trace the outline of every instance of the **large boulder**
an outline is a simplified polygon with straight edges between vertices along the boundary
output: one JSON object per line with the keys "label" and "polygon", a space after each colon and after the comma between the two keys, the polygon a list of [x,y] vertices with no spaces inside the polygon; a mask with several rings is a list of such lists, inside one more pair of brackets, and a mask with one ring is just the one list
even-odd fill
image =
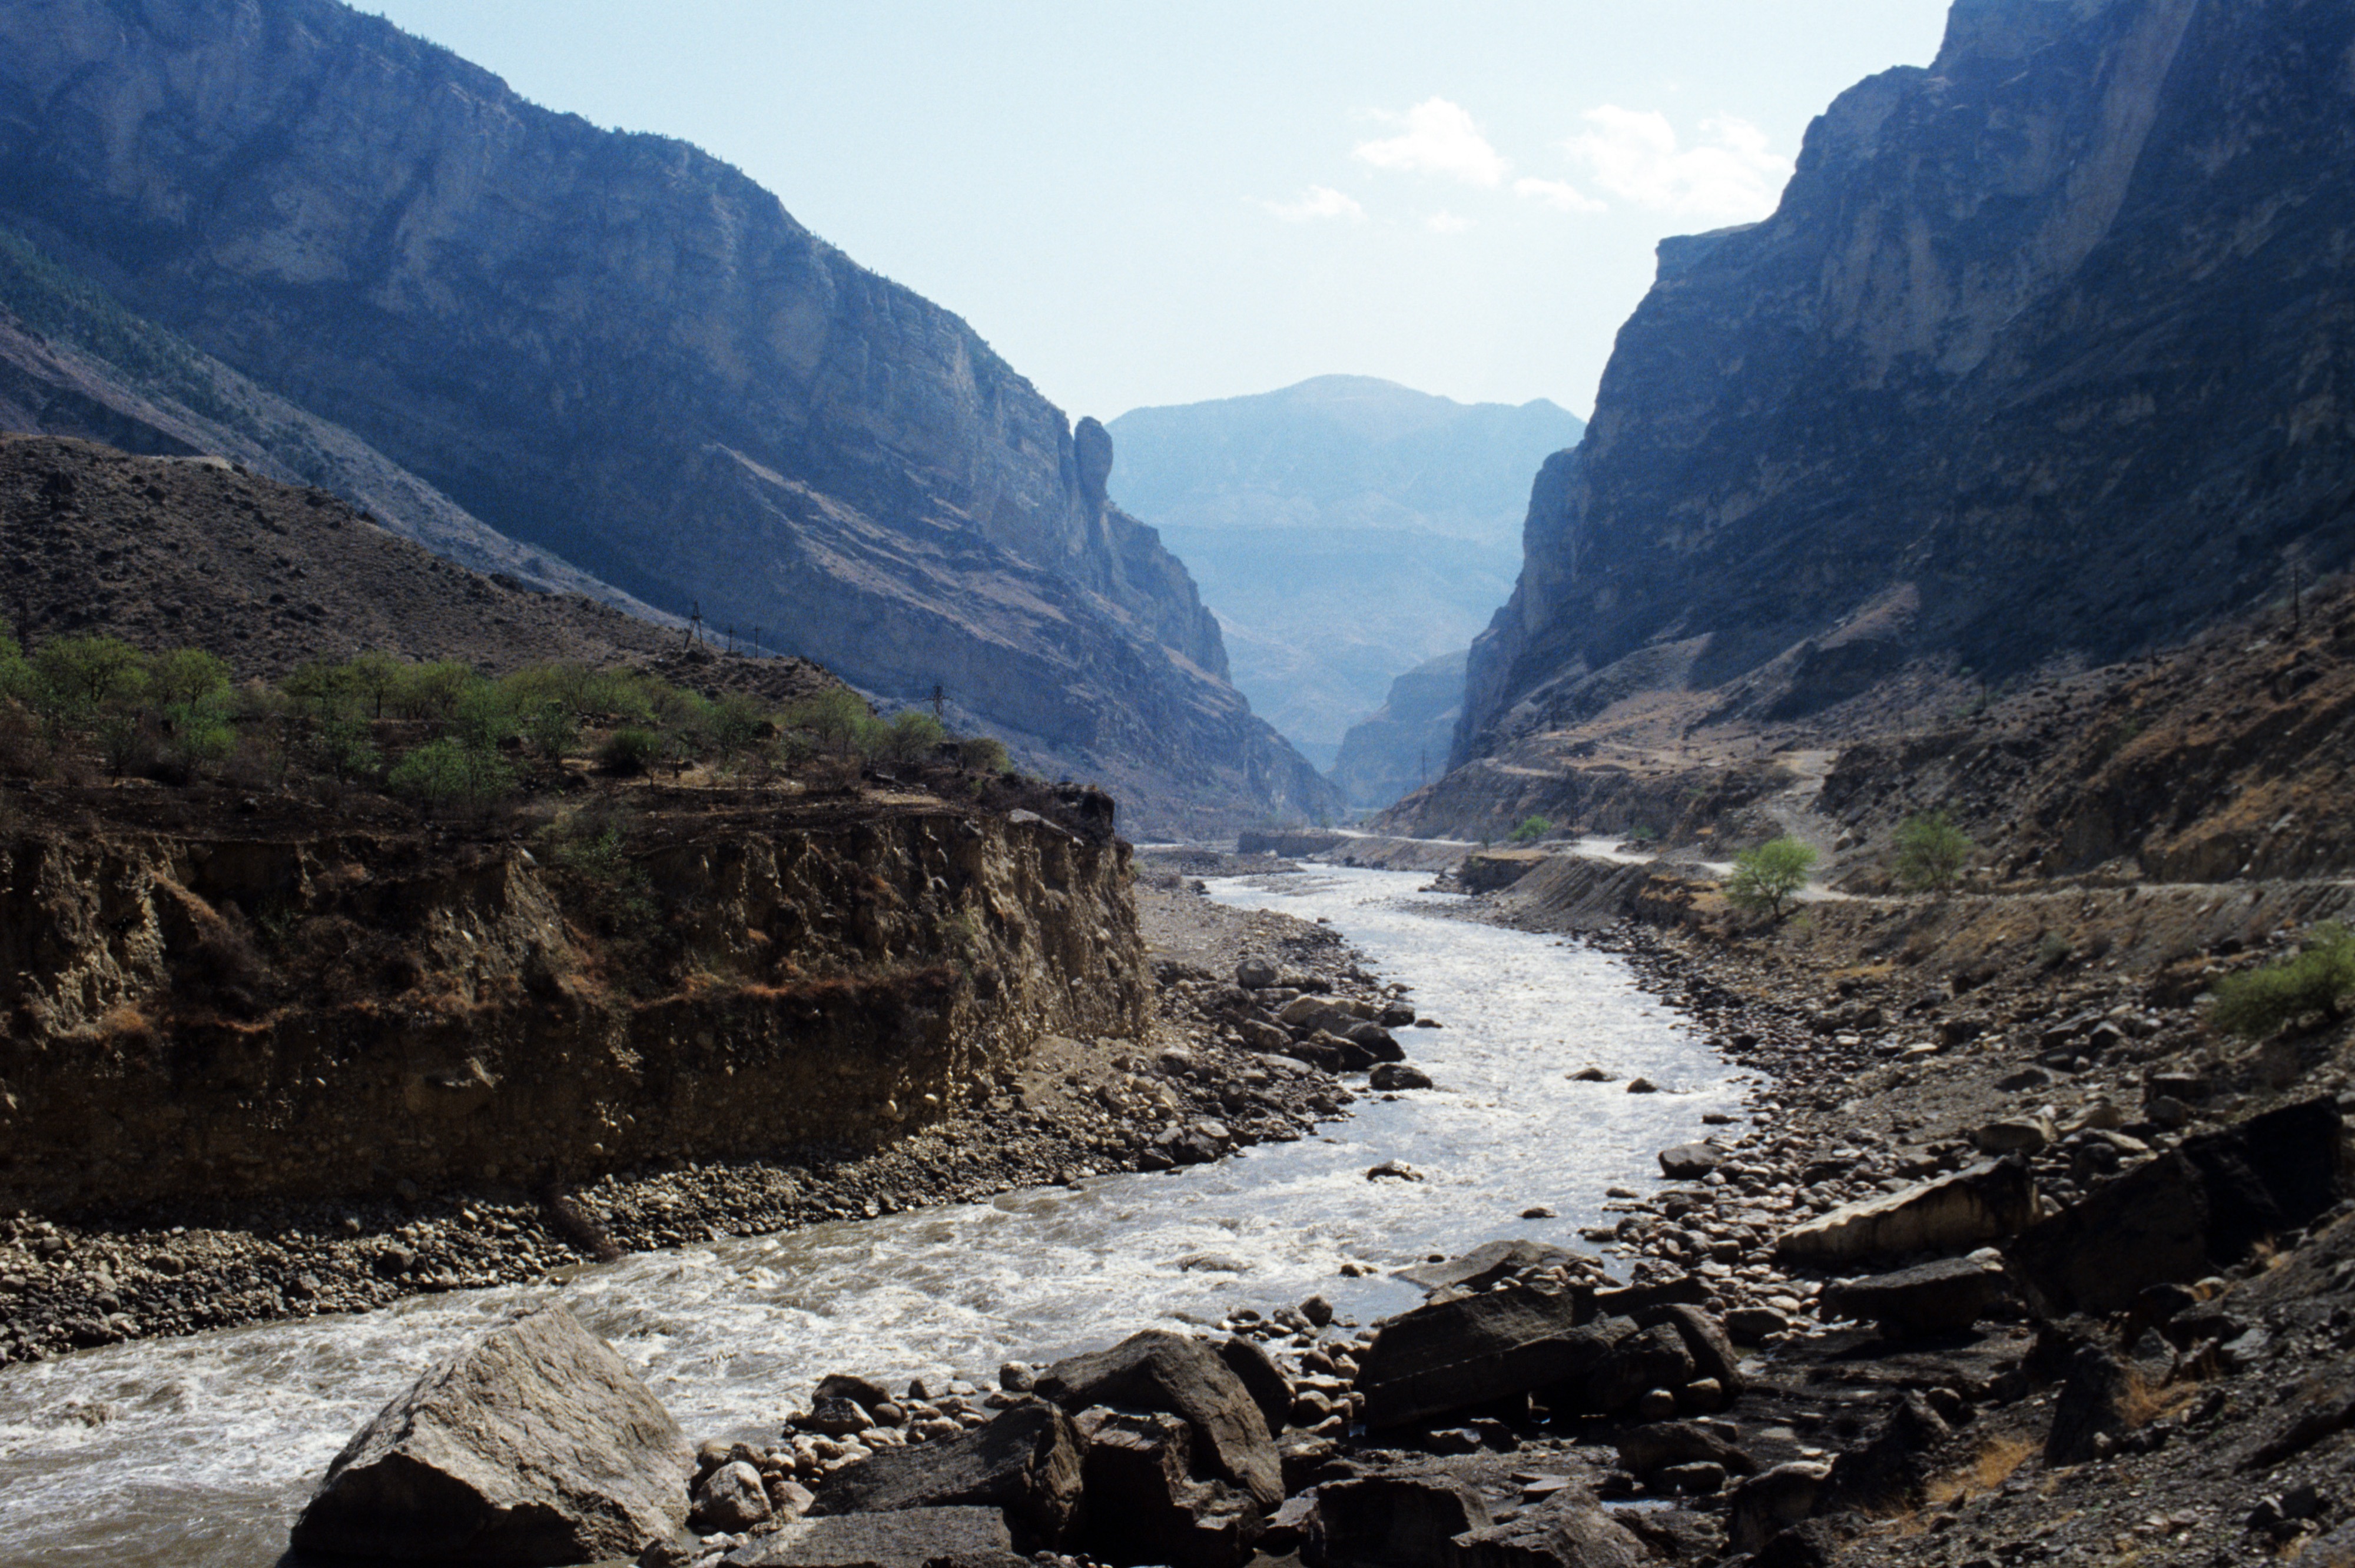
{"label": "large boulder", "polygon": [[1635,1313],[1635,1322],[1647,1329],[1665,1322],[1676,1330],[1692,1361],[1696,1376],[1716,1380],[1729,1397],[1740,1394],[1745,1383],[1738,1355],[1723,1326],[1697,1305],[1671,1302],[1643,1308]]}
{"label": "large boulder", "polygon": [[1037,1393],[1071,1411],[1099,1404],[1182,1416],[1193,1428],[1193,1453],[1197,1462],[1245,1489],[1263,1510],[1273,1510],[1283,1499],[1281,1464],[1265,1421],[1249,1389],[1213,1349],[1195,1340],[1165,1330],[1145,1330],[1110,1349],[1057,1361],[1038,1382]]}
{"label": "large boulder", "polygon": [[2038,1197],[2025,1166],[2009,1160],[1978,1163],[1958,1172],[1867,1202],[1845,1205],[1783,1233],[1776,1244],[1779,1254],[1794,1261],[1835,1265],[1874,1256],[1966,1250],[2016,1234],[2038,1218]]}
{"label": "large boulder", "polygon": [[727,1568],[922,1568],[943,1562],[1012,1564],[1022,1560],[1012,1556],[1012,1539],[1003,1514],[990,1507],[955,1506],[799,1520],[733,1551],[722,1560]]}
{"label": "large boulder", "polygon": [[1079,1507],[1082,1487],[1081,1446],[1069,1417],[1053,1405],[1031,1402],[1010,1408],[987,1424],[947,1441],[887,1449],[834,1473],[817,1492],[812,1517],[969,1505],[995,1507],[1004,1511],[1027,1550],[1049,1549],[1061,1542]]}
{"label": "large boulder", "polygon": [[1604,1319],[1590,1328],[1604,1350],[1580,1372],[1546,1391],[1540,1397],[1556,1414],[1611,1414],[1626,1407],[1649,1390],[1679,1388],[1695,1379],[1699,1369],[1678,1325],[1666,1319],[1642,1328],[1626,1319]]}
{"label": "large boulder", "polygon": [[558,1303],[513,1315],[440,1361],[392,1401],[338,1455],[292,1531],[298,1551],[438,1563],[553,1565],[637,1555],[648,1544],[674,1537],[684,1525],[695,1452],[678,1426],[615,1352]]}
{"label": "large boulder", "polygon": [[1607,1514],[1592,1495],[1581,1489],[1564,1488],[1535,1508],[1523,1510],[1507,1521],[1470,1531],[1455,1538],[1444,1561],[1453,1568],[1643,1568],[1657,1560],[1634,1534]]}
{"label": "large boulder", "polygon": [[1974,1257],[1937,1260],[1908,1268],[1842,1281],[1825,1293],[1821,1311],[1826,1319],[1873,1322],[1891,1339],[1965,1331],[2010,1293],[2003,1270]]}
{"label": "large boulder", "polygon": [[1088,1509],[1083,1542],[1091,1555],[1105,1562],[1167,1563],[1173,1568],[1238,1568],[1252,1557],[1253,1545],[1265,1530],[1265,1512],[1248,1492],[1220,1478],[1197,1478],[1191,1425],[1175,1414],[1094,1410],[1080,1417],[1088,1437],[1084,1474]]}
{"label": "large boulder", "polygon": [[1330,1482],[1318,1489],[1309,1557],[1327,1568],[1423,1568],[1451,1560],[1456,1537],[1488,1527],[1492,1517],[1477,1491],[1468,1484],[1443,1473],[1410,1476],[1382,1475]]}
{"label": "large boulder", "polygon": [[1609,1346],[1581,1330],[1593,1310],[1584,1296],[1518,1287],[1428,1303],[1386,1321],[1361,1360],[1355,1388],[1364,1396],[1363,1422],[1373,1431],[1396,1427],[1528,1393],[1583,1375]]}
{"label": "large boulder", "polygon": [[1257,1341],[1231,1336],[1219,1345],[1220,1357],[1251,1393],[1272,1436],[1281,1434],[1287,1424],[1294,1398],[1291,1384],[1269,1353]]}

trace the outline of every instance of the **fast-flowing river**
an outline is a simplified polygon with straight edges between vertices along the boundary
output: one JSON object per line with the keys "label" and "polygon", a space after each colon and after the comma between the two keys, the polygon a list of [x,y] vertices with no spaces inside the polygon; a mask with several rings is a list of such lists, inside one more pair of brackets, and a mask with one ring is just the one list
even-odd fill
{"label": "fast-flowing river", "polygon": [[[1738,1108],[1732,1075],[1675,1015],[1639,991],[1623,961],[1554,939],[1443,917],[1417,873],[1325,870],[1211,884],[1220,902],[1328,919],[1444,1028],[1399,1032],[1438,1087],[1390,1100],[1362,1098],[1353,1117],[1304,1140],[1173,1173],[1113,1176],[964,1205],[634,1257],[582,1274],[560,1293],[642,1372],[691,1436],[767,1437],[823,1372],[988,1377],[1005,1359],[1047,1360],[1157,1322],[1210,1321],[1242,1305],[1267,1310],[1320,1293],[1360,1322],[1412,1304],[1418,1293],[1384,1277],[1340,1277],[1345,1260],[1388,1269],[1515,1234],[1576,1245],[1575,1226],[1596,1223],[1606,1186],[1657,1178],[1655,1150],[1700,1136],[1704,1111]],[[0,1563],[130,1568],[244,1568],[275,1562],[309,1488],[346,1438],[433,1359],[504,1308],[549,1290],[519,1287],[424,1297],[382,1310],[108,1348],[0,1371]],[[1370,1165],[1406,1160],[1426,1180],[1369,1181]],[[1622,1082],[1572,1083],[1566,1075],[1592,1063]],[[1640,1074],[1671,1092],[1630,1096],[1623,1081]],[[1560,1217],[1524,1222],[1518,1213],[1542,1202]]]}

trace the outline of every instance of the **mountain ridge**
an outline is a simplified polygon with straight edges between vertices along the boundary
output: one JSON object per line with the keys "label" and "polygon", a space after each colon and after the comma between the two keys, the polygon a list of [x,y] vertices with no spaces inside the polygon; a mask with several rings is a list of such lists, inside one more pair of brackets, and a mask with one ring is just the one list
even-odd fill
{"label": "mountain ridge", "polygon": [[[523,102],[490,72],[328,0],[31,0],[0,16],[0,216],[126,305],[322,418],[344,427],[502,533],[560,556],[663,609],[749,630],[890,698],[913,699],[946,684],[965,710],[1125,792],[1147,821],[1172,829],[1323,807],[1335,795],[1227,683],[1225,650],[1182,565],[1090,483],[1071,425],[959,318],[847,260],[741,173],[678,141],[613,132]],[[887,661],[868,630],[883,609],[903,629]]]}

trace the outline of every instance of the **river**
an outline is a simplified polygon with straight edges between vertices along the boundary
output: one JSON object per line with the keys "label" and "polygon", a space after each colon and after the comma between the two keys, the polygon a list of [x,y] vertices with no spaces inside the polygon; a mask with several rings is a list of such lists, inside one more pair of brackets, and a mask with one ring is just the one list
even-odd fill
{"label": "river", "polygon": [[[1623,960],[1556,939],[1444,917],[1419,874],[1322,868],[1295,874],[1212,882],[1211,897],[1329,921],[1444,1028],[1399,1032],[1437,1087],[1391,1099],[1362,1097],[1353,1116],[1295,1144],[1263,1146],[1220,1164],[1008,1194],[996,1201],[634,1256],[580,1274],[560,1294],[645,1377],[692,1437],[769,1437],[818,1375],[840,1369],[895,1379],[959,1372],[984,1383],[1005,1359],[1041,1360],[1103,1344],[1153,1322],[1209,1322],[1239,1306],[1268,1310],[1320,1293],[1359,1322],[1412,1304],[1417,1292],[1383,1276],[1340,1277],[1345,1260],[1389,1269],[1508,1235],[1577,1245],[1575,1226],[1596,1223],[1607,1185],[1657,1181],[1656,1149],[1700,1136],[1703,1112],[1740,1108],[1736,1078],[1678,1017],[1641,991]],[[0,1563],[130,1568],[246,1568],[275,1562],[308,1489],[348,1436],[435,1357],[507,1306],[549,1288],[514,1287],[417,1298],[387,1309],[111,1347],[0,1372]],[[1368,1167],[1403,1159],[1426,1180],[1368,1181]],[[1575,1083],[1566,1075],[1592,1063],[1623,1082]],[[1671,1092],[1629,1096],[1623,1081],[1640,1074]],[[1533,1204],[1552,1205],[1558,1219],[1518,1219]]]}

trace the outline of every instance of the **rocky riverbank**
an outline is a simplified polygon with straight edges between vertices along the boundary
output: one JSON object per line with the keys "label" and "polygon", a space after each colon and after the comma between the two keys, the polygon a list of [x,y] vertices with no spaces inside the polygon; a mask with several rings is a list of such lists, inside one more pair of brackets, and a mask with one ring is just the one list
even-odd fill
{"label": "rocky riverbank", "polygon": [[1192,894],[1141,887],[1146,952],[1157,972],[1154,1013],[1141,1037],[1045,1037],[994,1083],[988,1097],[875,1150],[816,1145],[763,1160],[659,1161],[573,1187],[530,1192],[491,1185],[432,1192],[413,1186],[365,1202],[200,1201],[68,1218],[26,1211],[0,1220],[0,1361],[32,1361],[97,1344],[386,1305],[404,1296],[552,1277],[623,1252],[677,1246],[986,1198],[1018,1188],[1206,1160],[1258,1142],[1291,1140],[1345,1111],[1354,1096],[1332,1073],[1304,1061],[1247,1048],[1228,1021],[1223,999],[1242,994],[1228,977],[1249,957],[1294,983],[1285,990],[1375,1012],[1397,998],[1330,929],[1275,915],[1226,911]]}

